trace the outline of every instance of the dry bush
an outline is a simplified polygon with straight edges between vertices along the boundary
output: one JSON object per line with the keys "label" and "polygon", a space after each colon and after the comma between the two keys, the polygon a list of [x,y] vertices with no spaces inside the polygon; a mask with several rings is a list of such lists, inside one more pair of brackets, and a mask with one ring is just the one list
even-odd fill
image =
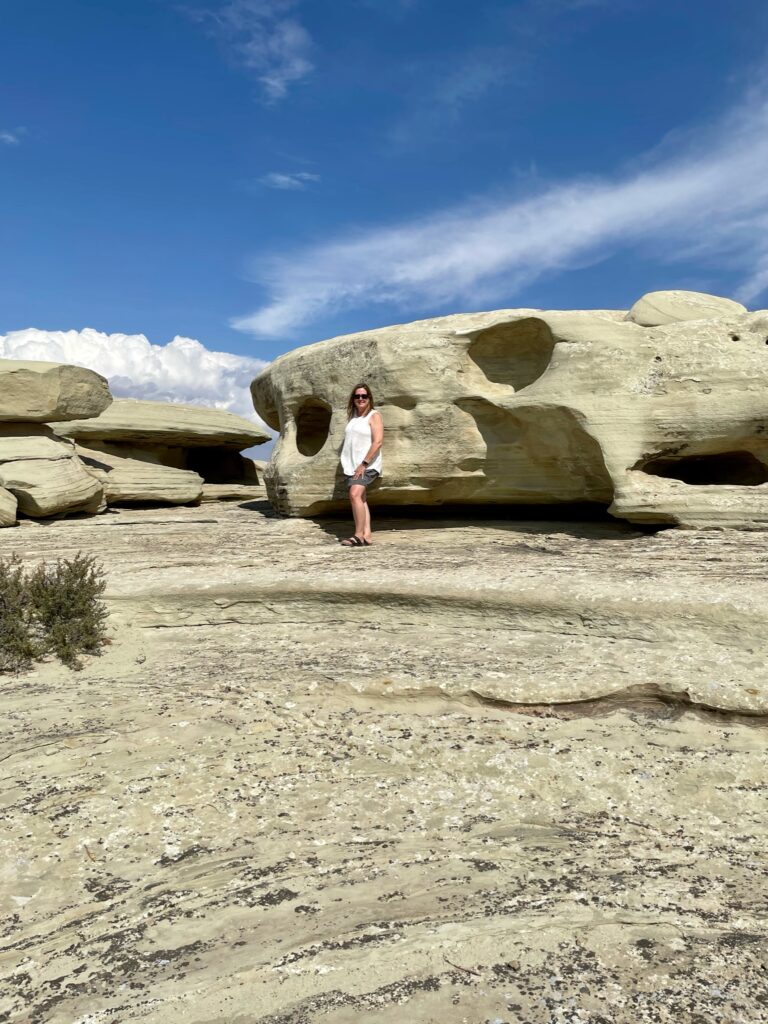
{"label": "dry bush", "polygon": [[29,666],[37,653],[37,647],[31,634],[29,619],[29,601],[25,585],[26,581],[20,559],[15,555],[9,559],[0,560],[0,672],[17,672]]}
{"label": "dry bush", "polygon": [[106,584],[103,570],[93,557],[79,553],[73,559],[59,559],[55,564],[41,563],[25,575],[18,557],[0,563],[0,671],[18,671],[46,654],[54,654],[66,665],[75,669],[81,668],[80,654],[97,654],[105,641],[106,608],[101,600]]}

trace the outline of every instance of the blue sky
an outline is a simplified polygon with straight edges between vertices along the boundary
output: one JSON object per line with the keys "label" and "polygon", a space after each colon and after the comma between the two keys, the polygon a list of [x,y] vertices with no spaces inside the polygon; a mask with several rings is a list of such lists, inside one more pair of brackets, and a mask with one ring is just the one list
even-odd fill
{"label": "blue sky", "polygon": [[[4,0],[0,56],[0,173],[1,219],[0,330],[6,355],[89,356],[126,381],[125,393],[194,397],[196,379],[208,372],[212,401],[220,384],[212,367],[244,379],[265,360],[298,345],[343,332],[456,311],[521,306],[553,308],[626,308],[644,291],[675,286],[739,296],[752,308],[768,304],[768,90],[764,74],[768,4],[757,0],[427,0]],[[174,393],[172,379],[186,359],[189,380]],[[208,352],[234,354],[236,362],[209,361]],[[199,341],[198,346],[167,345],[176,336]],[[124,339],[144,334],[149,350]],[[151,352],[155,377],[142,372]]]}

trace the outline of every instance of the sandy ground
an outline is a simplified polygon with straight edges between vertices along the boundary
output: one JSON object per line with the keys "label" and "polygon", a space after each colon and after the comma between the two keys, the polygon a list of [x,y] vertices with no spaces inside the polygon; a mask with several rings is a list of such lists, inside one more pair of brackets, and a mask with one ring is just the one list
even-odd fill
{"label": "sandy ground", "polygon": [[1,549],[31,562],[84,550],[99,556],[109,574],[110,644],[78,674],[48,662],[19,677],[0,677],[4,712],[0,765],[0,1022],[110,1024],[130,1021],[253,1024],[351,1023],[590,1024],[681,1021],[756,1024],[768,1018],[765,647],[768,534],[641,532],[621,524],[435,519],[382,519],[373,548],[348,551],[337,546],[347,524],[278,519],[262,503],[134,511],[3,531]]}

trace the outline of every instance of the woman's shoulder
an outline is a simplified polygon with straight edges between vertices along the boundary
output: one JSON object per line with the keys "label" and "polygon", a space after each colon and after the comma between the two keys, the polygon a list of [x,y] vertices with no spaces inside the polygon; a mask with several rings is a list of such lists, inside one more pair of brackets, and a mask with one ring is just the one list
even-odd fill
{"label": "woman's shoulder", "polygon": [[382,418],[380,410],[374,409],[369,412],[367,419],[371,420],[378,417],[380,419]]}

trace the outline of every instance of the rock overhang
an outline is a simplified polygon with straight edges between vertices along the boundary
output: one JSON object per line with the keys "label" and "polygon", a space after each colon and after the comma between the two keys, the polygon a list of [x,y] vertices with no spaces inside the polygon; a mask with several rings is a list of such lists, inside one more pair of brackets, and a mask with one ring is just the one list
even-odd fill
{"label": "rock overhang", "polygon": [[228,411],[180,403],[159,402],[136,399],[117,399],[97,418],[59,424],[53,424],[58,433],[72,438],[120,443],[162,445],[186,447],[217,447],[238,450],[263,444],[270,436],[255,424]]}

